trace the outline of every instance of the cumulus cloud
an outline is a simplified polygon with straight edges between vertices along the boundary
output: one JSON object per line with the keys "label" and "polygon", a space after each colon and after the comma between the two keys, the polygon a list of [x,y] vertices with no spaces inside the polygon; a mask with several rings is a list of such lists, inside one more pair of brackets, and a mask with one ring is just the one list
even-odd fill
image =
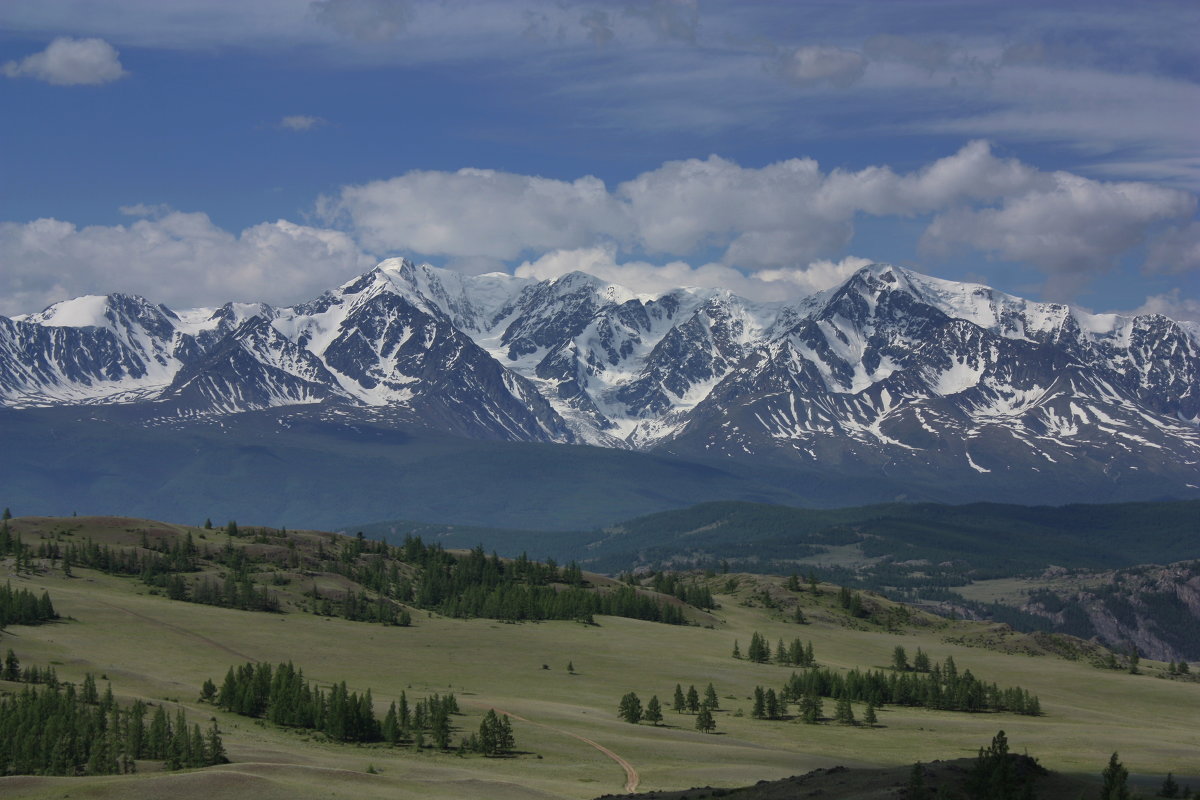
{"label": "cumulus cloud", "polygon": [[293,131],[300,132],[310,130],[316,127],[326,124],[326,120],[320,117],[305,115],[291,115],[282,117],[278,124],[281,128]]}
{"label": "cumulus cloud", "polygon": [[318,0],[310,5],[318,22],[328,26],[338,33],[364,42],[385,42],[395,39],[406,30],[413,18],[412,4],[406,0]]}
{"label": "cumulus cloud", "polygon": [[790,159],[751,169],[717,156],[668,162],[611,188],[592,176],[567,181],[471,168],[452,172],[412,172],[393,179],[346,187],[318,205],[323,218],[344,224],[367,250],[459,259],[465,264],[525,259],[531,270],[543,254],[569,259],[588,253],[620,253],[628,266],[689,256],[752,272],[808,265],[844,252],[852,241],[859,215],[914,217],[933,214],[920,244],[927,253],[946,256],[962,247],[1042,269],[1062,294],[1078,288],[1144,242],[1151,243],[1149,269],[1182,272],[1196,263],[1196,226],[1178,227],[1159,237],[1159,229],[1191,219],[1196,199],[1187,192],[1136,182],[1102,182],[1063,172],[1044,172],[1013,158],[998,157],[986,141],[973,141],[955,153],[906,174],[884,166],[824,172],[813,159]]}
{"label": "cumulus cloud", "polygon": [[708,263],[698,266],[679,261],[657,264],[636,260],[621,261],[614,246],[605,246],[553,251],[531,261],[526,261],[516,268],[515,275],[543,280],[557,278],[574,271],[581,271],[640,292],[657,294],[681,287],[715,288],[726,289],[749,299],[763,301],[792,300],[838,285],[858,269],[872,262],[868,259],[849,256],[837,262],[825,260],[814,262],[802,268],[764,270],[748,274],[720,263]]}
{"label": "cumulus cloud", "polygon": [[280,304],[305,300],[375,263],[345,233],[303,226],[283,220],[255,225],[236,235],[218,227],[203,213],[169,212],[155,219],[141,219],[128,225],[78,227],[68,222],[46,218],[26,223],[0,222],[0,263],[6,265],[0,276],[0,314],[8,315],[37,310],[62,299],[89,293],[132,292],[178,307],[238,300],[263,300]]}
{"label": "cumulus cloud", "polygon": [[1061,171],[1044,175],[1031,189],[1005,198],[998,207],[952,209],[935,216],[922,238],[922,246],[931,253],[946,253],[961,244],[1002,259],[1033,264],[1048,273],[1050,284],[1065,292],[1083,284],[1094,274],[1113,268],[1120,256],[1143,242],[1155,225],[1193,215],[1196,199],[1185,192],[1144,183],[1095,181]]}
{"label": "cumulus cloud", "polygon": [[865,72],[867,61],[860,53],[831,46],[808,46],[791,50],[778,59],[775,66],[781,76],[796,86],[807,88],[828,85],[840,88],[847,88],[860,80]]}
{"label": "cumulus cloud", "polygon": [[462,169],[455,172],[415,171],[392,179],[344,187],[337,197],[322,198],[317,207],[322,218],[347,222],[367,249],[378,252],[403,251],[450,257],[486,256],[511,261],[530,251],[583,247],[605,237],[628,238],[631,226],[625,212],[599,179],[588,176],[570,182],[482,169]]}
{"label": "cumulus cloud", "polygon": [[[1200,301],[1191,298],[1183,297],[1179,288],[1174,288],[1167,292],[1147,297],[1145,302],[1136,310],[1128,313],[1141,314],[1159,314],[1178,321],[1186,321],[1200,324]],[[1194,329],[1200,334],[1200,326]]]}
{"label": "cumulus cloud", "polygon": [[60,37],[53,40],[45,50],[31,55],[19,61],[8,61],[0,69],[8,78],[29,77],[59,86],[96,85],[108,83],[121,79],[129,74],[120,63],[118,51],[104,40],[97,38],[76,39],[69,37]]}
{"label": "cumulus cloud", "polygon": [[1148,271],[1156,273],[1180,273],[1200,270],[1200,222],[1192,222],[1185,226],[1169,228],[1151,242],[1148,252],[1145,266]]}

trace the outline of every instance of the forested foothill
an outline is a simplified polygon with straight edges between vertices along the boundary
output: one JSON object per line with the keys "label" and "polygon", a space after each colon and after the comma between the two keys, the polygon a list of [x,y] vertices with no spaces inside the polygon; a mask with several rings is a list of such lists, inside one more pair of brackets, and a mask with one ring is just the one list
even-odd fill
{"label": "forested foothill", "polygon": [[458,618],[480,617],[509,621],[572,620],[591,624],[599,614],[674,624],[696,622],[713,604],[711,593],[695,580],[670,579],[660,591],[585,573],[574,563],[536,562],[524,554],[505,560],[478,547],[467,551],[449,551],[413,536],[394,546],[362,536],[241,526],[234,521],[215,527],[210,520],[197,528],[114,518],[15,519],[11,532],[6,521],[0,540],[6,554],[15,557],[18,569],[57,571],[70,578],[79,567],[130,578],[173,600],[270,613],[297,611],[401,627],[411,624],[418,609]]}

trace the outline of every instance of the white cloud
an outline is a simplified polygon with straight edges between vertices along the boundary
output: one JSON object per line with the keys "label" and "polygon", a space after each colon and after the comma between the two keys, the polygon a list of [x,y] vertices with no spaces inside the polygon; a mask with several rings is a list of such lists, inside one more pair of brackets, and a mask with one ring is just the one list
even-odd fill
{"label": "white cloud", "polygon": [[[948,156],[908,173],[897,173],[887,166],[824,173],[812,159],[790,159],[751,169],[717,156],[667,162],[611,189],[592,176],[567,181],[477,169],[448,172],[412,172],[393,179],[343,188],[337,196],[323,199],[318,208],[327,219],[343,221],[367,250],[453,258],[532,259],[551,251],[581,251],[601,245],[626,254],[653,258],[714,257],[727,267],[754,270],[792,268],[841,253],[853,240],[855,219],[860,215],[909,217],[935,214],[921,242],[928,253],[943,254],[963,246],[1042,269],[1066,288],[1081,285],[1168,224],[1189,219],[1195,209],[1195,197],[1185,192],[1138,182],[1102,182],[1063,172],[1044,172],[1014,159],[996,157],[987,141],[974,141]],[[1161,240],[1156,257],[1165,266],[1171,246],[1190,259],[1179,235]]]}
{"label": "white cloud", "polygon": [[1168,229],[1150,243],[1145,266],[1148,271],[1158,273],[1181,273],[1200,270],[1200,222],[1192,222],[1187,225]]}
{"label": "white cloud", "polygon": [[641,293],[658,294],[681,287],[715,288],[726,289],[749,299],[763,301],[792,300],[838,285],[858,269],[872,262],[868,259],[849,256],[836,263],[826,260],[814,262],[803,268],[765,270],[748,274],[719,263],[709,263],[694,267],[683,261],[655,264],[642,261],[619,261],[615,247],[610,245],[570,250],[557,250],[522,264],[515,270],[515,275],[543,280],[557,278],[574,271],[581,271]]}
{"label": "white cloud", "polygon": [[1095,181],[1064,172],[1054,172],[1028,190],[1006,197],[998,207],[953,209],[936,215],[921,240],[927,252],[946,253],[961,244],[1006,260],[1030,263],[1046,272],[1054,286],[1066,291],[1084,284],[1092,275],[1112,268],[1120,256],[1143,242],[1157,224],[1192,216],[1197,205],[1193,195],[1144,183]]}
{"label": "white cloud", "polygon": [[126,77],[129,73],[122,67],[117,50],[104,40],[97,38],[76,39],[69,37],[60,37],[53,40],[45,50],[28,56],[20,61],[9,61],[0,68],[8,78],[29,77],[55,85],[65,86],[105,84]]}
{"label": "white cloud", "polygon": [[1200,323],[1200,301],[1190,298],[1183,297],[1179,288],[1175,288],[1163,294],[1148,296],[1142,306],[1132,312],[1123,312],[1137,314],[1159,314],[1178,321],[1189,321],[1195,323]]}
{"label": "white cloud", "polygon": [[791,83],[804,88],[828,85],[840,88],[847,88],[860,80],[865,72],[867,61],[860,53],[831,46],[808,46],[798,48],[787,53],[776,62],[775,66],[781,76]]}
{"label": "white cloud", "polygon": [[310,130],[316,127],[326,124],[326,120],[320,117],[305,115],[289,115],[281,118],[279,122],[279,127],[289,130],[299,132]]}
{"label": "white cloud", "polygon": [[33,311],[65,298],[91,293],[132,292],[176,307],[222,303],[229,300],[262,300],[275,303],[290,303],[309,299],[342,280],[371,266],[376,260],[363,254],[345,233],[297,225],[285,220],[255,225],[235,235],[214,225],[206,214],[170,212],[156,219],[141,219],[129,225],[79,227],[56,219],[39,219],[28,223],[0,222],[0,304],[0,315]]}
{"label": "white cloud", "polygon": [[453,257],[481,256],[509,260],[518,258],[527,252],[584,246],[606,237],[628,238],[631,225],[623,209],[599,179],[588,176],[570,182],[482,169],[464,169],[453,172],[415,171],[396,178],[343,188],[336,198],[322,198],[317,207],[326,219],[346,219],[366,248],[375,252],[402,251]]}

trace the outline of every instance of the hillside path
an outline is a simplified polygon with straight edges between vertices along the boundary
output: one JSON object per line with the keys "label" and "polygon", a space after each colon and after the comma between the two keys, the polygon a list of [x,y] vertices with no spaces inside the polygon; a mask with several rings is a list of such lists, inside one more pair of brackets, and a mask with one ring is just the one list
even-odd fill
{"label": "hillside path", "polygon": [[626,778],[624,789],[627,793],[635,792],[640,782],[640,775],[630,762],[610,749],[587,737],[543,723],[533,721],[519,715],[491,705],[465,701],[473,705],[489,708],[517,720],[543,728],[578,740],[594,748],[618,764],[624,770]]}

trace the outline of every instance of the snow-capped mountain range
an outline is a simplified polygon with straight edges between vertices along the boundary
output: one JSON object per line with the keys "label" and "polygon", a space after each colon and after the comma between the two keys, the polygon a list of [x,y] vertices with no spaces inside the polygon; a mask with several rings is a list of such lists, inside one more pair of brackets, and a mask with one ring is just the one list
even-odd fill
{"label": "snow-capped mountain range", "polygon": [[145,409],[146,420],[161,424],[270,408],[319,404],[345,415],[413,424],[472,438],[581,444],[740,459],[749,457],[936,475],[942,469],[972,470],[980,476],[1020,469],[1048,472],[1080,470],[1099,481],[1119,470],[1168,471],[1179,487],[1200,487],[1200,327],[1159,316],[1094,315],[1063,305],[1028,301],[979,285],[940,280],[883,263],[864,267],[838,287],[789,303],[755,303],[719,289],[680,289],[650,297],[578,272],[547,282],[501,274],[467,276],[394,258],[310,302],[291,307],[231,303],[216,309],[175,311],[134,295],[87,296],[58,303],[37,314],[0,320],[0,404],[16,407],[125,404]]}

